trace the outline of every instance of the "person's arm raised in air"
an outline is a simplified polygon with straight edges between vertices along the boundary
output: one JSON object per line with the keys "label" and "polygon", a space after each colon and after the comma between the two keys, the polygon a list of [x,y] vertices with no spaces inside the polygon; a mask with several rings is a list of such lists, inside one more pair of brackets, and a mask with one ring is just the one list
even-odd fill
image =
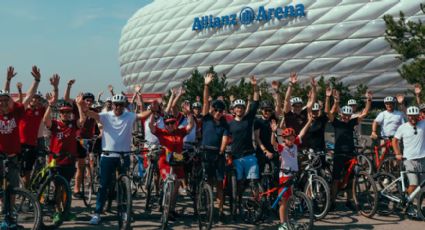
{"label": "person's arm raised in air", "polygon": [[79,119],[77,121],[77,127],[82,128],[86,120],[86,116],[84,112],[83,113],[83,108],[85,103],[83,99],[83,95],[81,92],[76,98],[76,104],[78,109],[79,115]]}
{"label": "person's arm raised in air", "polygon": [[18,74],[14,71],[14,67],[13,66],[9,66],[7,70],[7,74],[4,90],[10,93],[10,83],[13,77],[14,77]]}
{"label": "person's arm raised in air", "polygon": [[292,93],[293,87],[297,82],[297,73],[293,72],[291,72],[290,77],[290,79],[285,96],[284,103],[284,113],[287,113],[291,111],[291,105],[290,101]]}
{"label": "person's arm raised in air", "polygon": [[23,104],[25,108],[27,107],[30,101],[36,92],[41,78],[40,69],[36,67],[38,66],[34,66],[32,67],[32,71],[31,73],[34,78],[34,82],[33,83],[29,89],[23,101]]}
{"label": "person's arm raised in air", "polygon": [[204,85],[203,96],[203,100],[202,115],[204,116],[208,114],[209,112],[210,105],[209,98],[209,89],[208,87],[209,85],[212,81],[214,77],[215,76],[211,73],[207,73],[204,78]]}
{"label": "person's arm raised in air", "polygon": [[311,77],[311,82],[310,80],[311,86],[311,88],[306,107],[307,107],[307,111],[311,111],[312,108],[314,103],[317,101],[317,83],[314,78],[315,77]]}
{"label": "person's arm raised in air", "polygon": [[298,135],[301,140],[304,137],[308,130],[310,128],[313,121],[313,118],[312,113],[308,113],[308,120],[304,127],[303,127]]}
{"label": "person's arm raised in air", "polygon": [[18,101],[19,103],[23,103],[23,96],[22,87],[22,83],[20,82],[19,81],[16,85],[18,92]]}
{"label": "person's arm raised in air", "polygon": [[360,115],[358,117],[358,122],[361,122],[368,114],[368,113],[370,110],[372,102],[372,99],[373,95],[371,91],[367,91],[369,92],[366,92],[365,96],[367,101],[366,100],[366,105],[364,109]]}
{"label": "person's arm raised in air", "polygon": [[335,114],[339,109],[339,102],[340,96],[339,98],[340,94],[339,91],[335,90],[333,90],[333,93],[334,103],[330,112],[328,113],[327,114],[328,117],[330,122],[333,122],[335,118]]}
{"label": "person's arm raised in air", "polygon": [[72,103],[72,98],[71,100],[70,95],[71,89],[72,87],[75,82],[75,79],[71,79],[73,80],[69,80],[67,84],[67,87],[64,93],[64,100],[70,103]]}
{"label": "person's arm raised in air", "polygon": [[48,130],[49,129],[52,127],[52,120],[51,116],[52,108],[56,102],[55,98],[52,94],[48,93],[47,95],[46,93],[46,99],[48,102],[48,106],[44,114],[43,121],[43,122]]}
{"label": "person's arm raised in air", "polygon": [[170,91],[170,96],[168,101],[167,106],[164,111],[167,114],[169,114],[171,110],[173,101],[175,96],[176,96],[177,92],[178,91],[174,88],[173,87]]}

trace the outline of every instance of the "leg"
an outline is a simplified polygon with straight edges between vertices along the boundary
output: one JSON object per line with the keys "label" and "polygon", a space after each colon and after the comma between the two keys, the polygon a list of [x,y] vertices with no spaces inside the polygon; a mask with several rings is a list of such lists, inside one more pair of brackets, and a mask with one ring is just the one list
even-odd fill
{"label": "leg", "polygon": [[102,213],[103,208],[107,197],[107,191],[110,186],[111,182],[116,170],[116,168],[119,162],[119,158],[103,157],[101,157],[100,162],[100,184],[97,196],[95,213],[98,214]]}
{"label": "leg", "polygon": [[82,181],[83,173],[85,165],[85,158],[78,158],[76,164],[77,162],[77,168],[75,176],[74,194],[80,193],[80,189]]}

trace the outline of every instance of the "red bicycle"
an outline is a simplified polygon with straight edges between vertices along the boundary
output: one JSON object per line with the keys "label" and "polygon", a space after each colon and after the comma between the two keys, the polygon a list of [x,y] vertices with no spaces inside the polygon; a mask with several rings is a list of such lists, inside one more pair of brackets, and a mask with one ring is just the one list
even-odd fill
{"label": "red bicycle", "polygon": [[[399,167],[398,169],[398,164],[396,159],[395,158],[394,152],[392,146],[392,138],[394,137],[390,136],[392,137],[382,137],[379,139],[374,140],[372,144],[373,148],[372,160],[373,162],[374,168],[376,172],[384,172],[393,174],[397,174]],[[380,145],[380,140],[384,140],[385,141],[381,144]]]}

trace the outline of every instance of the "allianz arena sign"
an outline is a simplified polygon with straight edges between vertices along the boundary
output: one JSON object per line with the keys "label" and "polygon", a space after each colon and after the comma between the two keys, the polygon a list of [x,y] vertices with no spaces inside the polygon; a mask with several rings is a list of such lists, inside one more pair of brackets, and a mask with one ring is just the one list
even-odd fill
{"label": "allianz arena sign", "polygon": [[235,13],[235,14],[226,15],[218,17],[215,17],[211,15],[208,16],[198,17],[195,18],[193,23],[192,30],[196,31],[200,31],[206,29],[212,28],[217,29],[227,26],[233,26],[238,25],[238,23],[246,25],[252,24],[255,21],[262,22],[266,22],[271,20],[275,18],[279,20],[285,19],[289,17],[300,17],[305,16],[305,8],[303,4],[298,4],[294,6],[290,5],[283,7],[270,8],[266,9],[263,5],[259,7],[257,13],[250,7],[245,7],[240,11],[239,16]]}

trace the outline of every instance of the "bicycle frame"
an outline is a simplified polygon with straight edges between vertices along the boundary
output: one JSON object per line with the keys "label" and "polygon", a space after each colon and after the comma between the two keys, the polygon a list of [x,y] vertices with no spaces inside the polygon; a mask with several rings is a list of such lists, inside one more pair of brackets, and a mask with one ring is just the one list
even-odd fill
{"label": "bicycle frame", "polygon": [[[386,156],[390,153],[392,145],[392,142],[390,138],[384,138],[385,142],[382,144],[378,144],[374,146],[375,164],[375,169],[376,167],[377,171],[383,162]],[[384,148],[385,146],[384,152],[383,152],[380,157],[380,149]]]}
{"label": "bicycle frame", "polygon": [[349,182],[350,178],[353,173],[355,166],[357,166],[358,162],[357,157],[352,157],[352,159],[345,163],[347,164],[345,165],[349,165],[347,171],[346,175],[344,176],[343,181],[339,183],[338,188],[341,189],[345,188],[346,186]]}
{"label": "bicycle frame", "polygon": [[387,193],[388,189],[389,190],[399,182],[401,182],[402,190],[403,193],[406,194],[406,190],[405,179],[407,173],[412,173],[408,171],[401,171],[400,173],[400,177],[399,177],[388,185],[383,189],[380,191],[381,195],[384,196],[392,201],[399,203],[408,202],[406,203],[412,202],[415,198],[416,196],[425,185],[425,180],[421,182],[422,183],[418,186],[416,188],[411,194],[406,197],[407,200],[403,200],[403,199],[393,195]]}

